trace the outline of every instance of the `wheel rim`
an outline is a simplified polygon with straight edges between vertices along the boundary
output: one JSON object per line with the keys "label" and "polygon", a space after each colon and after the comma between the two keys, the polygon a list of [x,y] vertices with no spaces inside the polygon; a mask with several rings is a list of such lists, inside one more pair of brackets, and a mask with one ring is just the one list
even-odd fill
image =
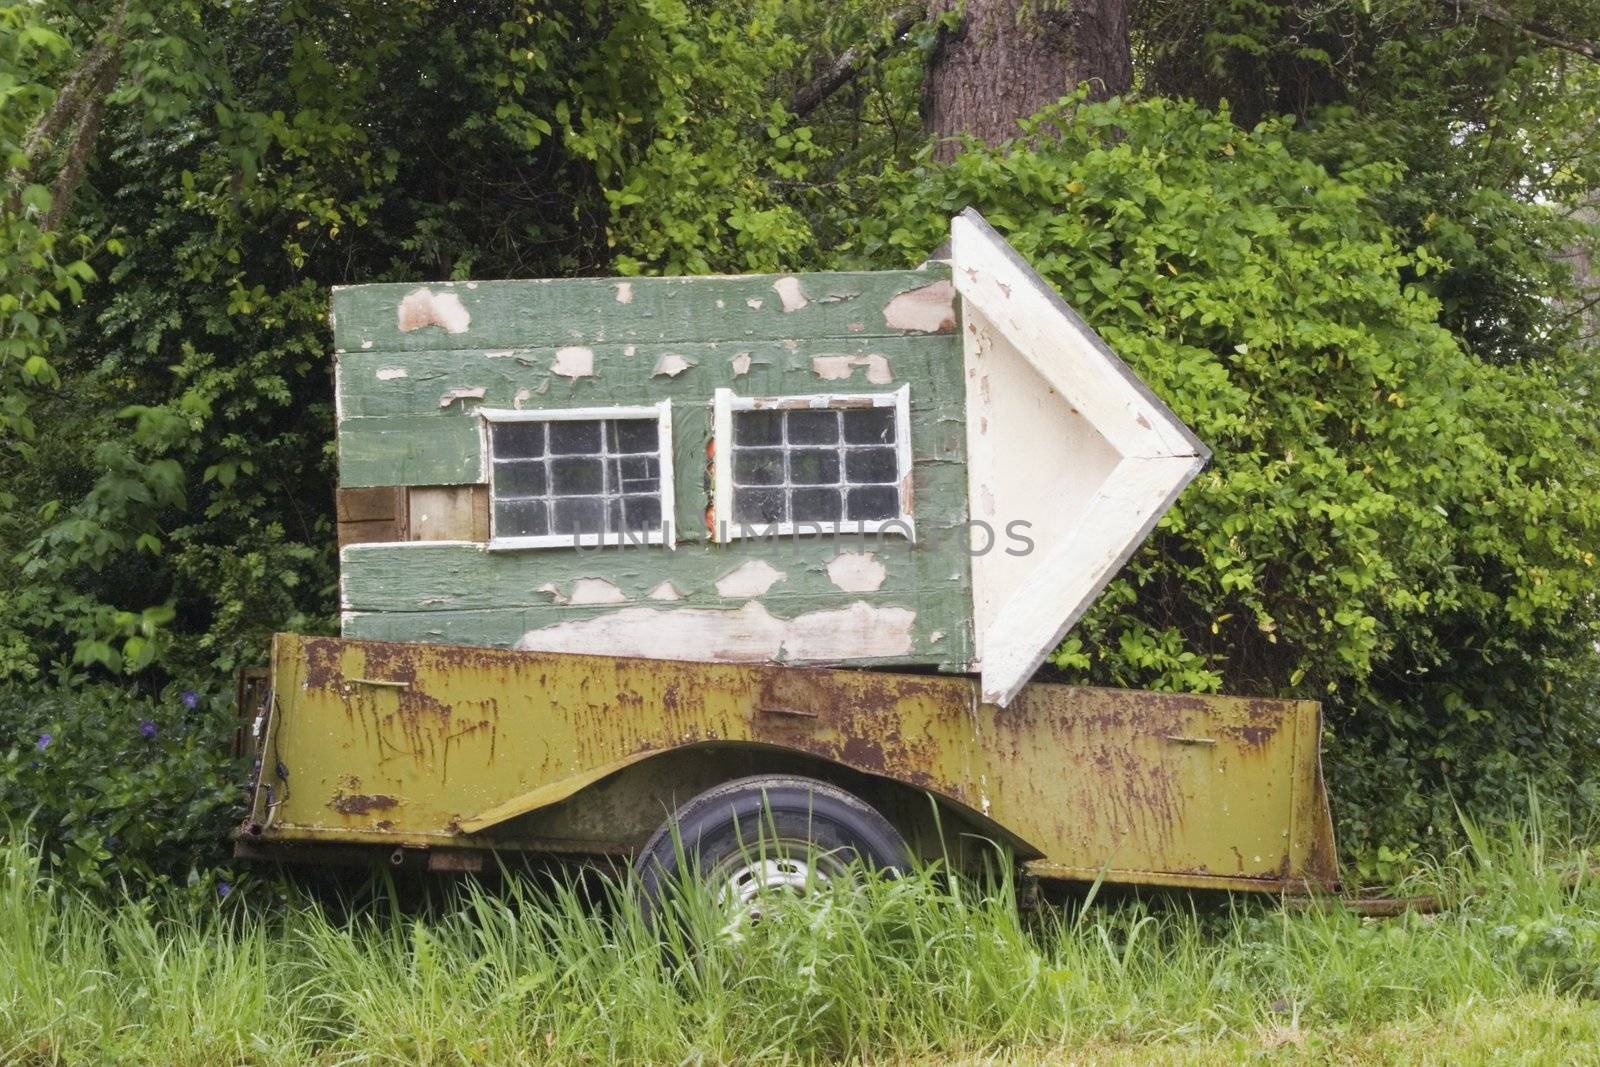
{"label": "wheel rim", "polygon": [[723,861],[710,873],[707,882],[715,890],[717,906],[730,917],[724,933],[737,936],[748,926],[760,922],[763,914],[763,901],[774,896],[801,897],[837,880],[850,879],[850,856],[818,850],[812,842],[782,840],[765,843],[752,855],[740,853]]}

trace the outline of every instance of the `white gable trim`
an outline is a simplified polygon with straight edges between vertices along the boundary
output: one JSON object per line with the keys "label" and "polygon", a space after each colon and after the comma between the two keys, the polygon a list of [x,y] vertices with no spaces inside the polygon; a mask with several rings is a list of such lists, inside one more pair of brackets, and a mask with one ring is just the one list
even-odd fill
{"label": "white gable trim", "polygon": [[[962,303],[970,514],[1005,521],[1035,514],[1049,517],[1050,535],[1023,564],[990,556],[973,557],[974,641],[985,702],[1007,705],[1140,544],[1209,457],[1209,451],[1070,308],[974,210],[952,219],[952,274]],[[1090,479],[1051,485],[1031,474],[1028,457],[1007,449],[1008,420],[1043,418],[1082,428],[1077,438],[1064,432],[1058,440],[1093,440],[1099,454]],[[1042,380],[1022,408],[1014,385],[1010,397],[990,392],[997,361],[1020,360]],[[1066,478],[1061,455],[1043,457],[1033,466]]]}

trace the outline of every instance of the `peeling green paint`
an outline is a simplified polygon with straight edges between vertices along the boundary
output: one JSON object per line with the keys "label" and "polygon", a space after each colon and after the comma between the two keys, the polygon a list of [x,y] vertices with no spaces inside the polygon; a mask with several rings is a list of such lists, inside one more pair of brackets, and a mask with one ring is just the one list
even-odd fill
{"label": "peeling green paint", "polygon": [[[335,289],[334,345],[340,351],[371,349],[418,351],[450,349],[641,342],[672,343],[771,338],[813,339],[904,335],[886,324],[882,309],[895,296],[949,277],[942,268],[923,271],[839,272],[809,274],[617,279],[565,279],[412,284],[396,282]],[[455,333],[438,324],[400,330],[400,307],[407,298],[421,292],[454,296],[471,320],[464,330]],[[787,312],[777,284],[787,278],[797,279],[805,304]],[[618,300],[626,284],[629,299]],[[827,299],[852,293],[851,299]]]}
{"label": "peeling green paint", "polygon": [[[828,620],[827,612],[870,609],[894,625],[910,617],[904,650],[841,657],[862,664],[927,664],[962,672],[973,660],[967,534],[964,386],[959,335],[890,329],[882,310],[893,297],[948,279],[947,270],[680,279],[615,279],[362,286],[335,291],[340,484],[354,486],[480,484],[485,481],[481,408],[546,410],[671,402],[677,546],[515,549],[421,542],[347,546],[342,555],[343,630],[348,637],[512,646],[533,632],[624,612],[657,613],[712,626],[756,603],[763,616],[738,615],[757,629],[775,620]],[[916,543],[894,534],[711,541],[706,523],[712,394],[721,387],[749,397],[891,392],[909,385]],[[754,598],[719,596],[716,583],[751,560],[765,560],[784,576]],[[835,556],[868,551],[884,575],[876,588],[840,588],[827,572]],[[579,578],[611,583],[607,603],[572,602]],[[670,582],[679,599],[652,598],[662,582]]]}

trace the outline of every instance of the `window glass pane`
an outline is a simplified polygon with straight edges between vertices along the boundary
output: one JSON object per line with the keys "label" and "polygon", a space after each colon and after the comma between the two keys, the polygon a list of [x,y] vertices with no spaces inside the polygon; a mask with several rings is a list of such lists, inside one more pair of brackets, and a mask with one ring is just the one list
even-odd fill
{"label": "window glass pane", "polygon": [[840,465],[840,453],[836,450],[805,449],[792,451],[789,458],[790,480],[793,484],[800,485],[835,484],[839,483]]}
{"label": "window glass pane", "polygon": [[794,489],[792,497],[792,521],[838,522],[841,518],[840,493],[838,489]]}
{"label": "window glass pane", "polygon": [[785,492],[781,489],[756,489],[736,488],[733,495],[733,519],[736,523],[751,524],[766,524],[785,521]]}
{"label": "window glass pane", "polygon": [[494,476],[496,494],[503,497],[543,496],[546,492],[546,463],[542,460],[496,462]]}
{"label": "window glass pane", "polygon": [[612,485],[620,488],[621,492],[631,494],[659,491],[659,461],[653,456],[631,456],[613,461],[612,476]]}
{"label": "window glass pane", "polygon": [[633,531],[652,530],[662,525],[660,497],[650,496],[626,496],[619,501],[622,513],[616,528]]}
{"label": "window glass pane", "polygon": [[736,412],[733,416],[734,445],[776,445],[782,443],[782,413],[765,411]]}
{"label": "window glass pane", "polygon": [[[806,406],[732,413],[733,439],[730,443],[734,523],[748,525],[879,522],[900,517],[899,491],[901,434],[906,432],[894,406],[842,406],[860,401],[840,399],[841,406],[828,408]],[[812,403],[812,398],[795,398],[797,402]]]}
{"label": "window glass pane", "polygon": [[505,422],[492,424],[492,451],[496,458],[518,458],[542,456],[544,452],[545,422]]}
{"label": "window glass pane", "polygon": [[599,421],[584,420],[580,421],[549,421],[549,448],[551,453],[564,455],[577,454],[585,455],[598,454],[602,451],[602,440],[601,425]]}
{"label": "window glass pane", "polygon": [[896,451],[891,448],[859,448],[846,452],[846,481],[853,483],[893,483],[898,477],[898,459]]}
{"label": "window glass pane", "polygon": [[839,412],[832,410],[803,410],[787,412],[787,442],[792,445],[799,444],[830,444],[839,440]]}
{"label": "window glass pane", "polygon": [[655,417],[579,420],[522,420],[491,423],[490,440],[493,479],[494,535],[500,537],[587,534],[617,535],[621,530],[656,531],[662,527],[662,467],[659,422]]}
{"label": "window glass pane", "polygon": [[537,499],[499,500],[495,505],[495,527],[499,536],[540,536],[548,533],[545,501]]}
{"label": "window glass pane", "polygon": [[604,531],[605,501],[598,497],[557,497],[553,502],[552,532],[565,534],[584,533],[599,533]]}
{"label": "window glass pane", "polygon": [[559,457],[551,460],[551,484],[553,494],[557,496],[600,494],[605,490],[603,462],[599,457]]}
{"label": "window glass pane", "polygon": [[847,409],[843,413],[844,440],[850,444],[895,444],[895,409],[887,407]]}
{"label": "window glass pane", "polygon": [[873,486],[875,487],[853,488],[848,491],[848,517],[852,521],[884,520],[899,517],[898,491],[892,486]]}
{"label": "window glass pane", "polygon": [[737,449],[733,455],[733,476],[735,485],[775,485],[783,482],[783,452],[779,449]]}
{"label": "window glass pane", "polygon": [[620,454],[655,453],[659,451],[659,429],[656,421],[641,419],[615,420],[609,423],[611,437],[614,442],[613,451]]}

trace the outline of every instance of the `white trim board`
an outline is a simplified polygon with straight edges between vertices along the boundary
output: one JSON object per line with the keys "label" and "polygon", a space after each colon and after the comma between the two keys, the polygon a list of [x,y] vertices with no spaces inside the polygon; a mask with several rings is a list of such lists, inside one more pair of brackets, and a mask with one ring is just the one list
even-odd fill
{"label": "white trim board", "polygon": [[961,298],[968,457],[968,502],[971,517],[1001,529],[1025,521],[1036,544],[1026,557],[993,552],[972,559],[974,641],[985,702],[1008,704],[1209,459],[1209,451],[1070,308],[974,210],[952,219],[952,276]]}

